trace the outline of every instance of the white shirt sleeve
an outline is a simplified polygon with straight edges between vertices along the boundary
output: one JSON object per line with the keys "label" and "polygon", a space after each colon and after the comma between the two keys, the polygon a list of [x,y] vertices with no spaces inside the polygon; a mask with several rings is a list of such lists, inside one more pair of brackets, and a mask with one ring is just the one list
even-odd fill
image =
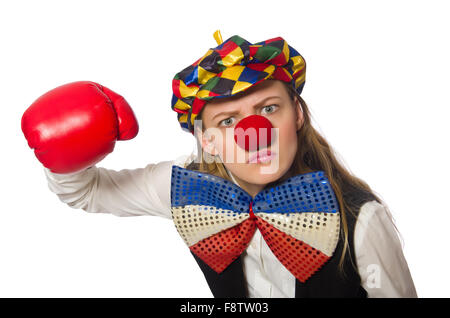
{"label": "white shirt sleeve", "polygon": [[171,173],[173,164],[182,165],[187,157],[183,156],[175,160],[149,164],[143,168],[133,169],[123,169],[119,171],[93,166],[78,172],[67,174],[57,174],[44,167],[49,189],[57,195],[61,201],[73,208],[82,209],[88,212],[99,213],[110,213],[117,216],[133,216],[148,215],[159,216],[171,219],[170,201],[171,181]]}
{"label": "white shirt sleeve", "polygon": [[368,298],[397,298],[401,297],[410,298],[416,298],[417,294],[415,288],[407,263],[405,259],[399,237],[393,223],[384,206],[376,201],[371,201],[365,203],[361,208],[356,224],[354,238],[356,261],[361,279],[361,284],[368,294]]}

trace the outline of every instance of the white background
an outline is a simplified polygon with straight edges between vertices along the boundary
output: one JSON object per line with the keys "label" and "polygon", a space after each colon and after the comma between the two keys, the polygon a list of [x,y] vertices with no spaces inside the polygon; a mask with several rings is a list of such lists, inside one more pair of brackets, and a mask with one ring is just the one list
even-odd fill
{"label": "white background", "polygon": [[140,133],[134,140],[116,143],[116,150],[98,165],[112,169],[143,167],[148,163],[174,159],[194,151],[194,138],[180,129],[175,114],[170,107],[172,77],[202,56],[209,48],[217,45],[212,35],[219,28],[224,40],[236,34],[253,43],[281,36],[305,57],[307,64],[306,84],[302,96],[310,106],[315,124],[353,172],[368,183],[389,205],[405,243],[404,250],[419,297],[449,297],[449,286],[449,170],[448,166],[450,87],[449,9],[446,1],[132,1],[78,1],[3,1],[0,5],[0,87],[2,122],[0,237],[0,297],[212,297],[209,289],[191,254],[169,220],[152,217],[121,218],[106,214],[92,214],[66,206],[48,189],[43,169],[28,146],[20,128],[21,115],[35,99],[54,87],[77,80],[96,81],[123,95],[132,106],[140,123]]}

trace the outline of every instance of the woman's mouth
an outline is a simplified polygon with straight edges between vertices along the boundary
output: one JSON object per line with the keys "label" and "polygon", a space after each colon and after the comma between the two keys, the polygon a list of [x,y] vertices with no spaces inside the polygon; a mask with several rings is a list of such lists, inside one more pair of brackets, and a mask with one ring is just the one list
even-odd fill
{"label": "woman's mouth", "polygon": [[259,151],[256,153],[252,154],[249,158],[248,163],[265,163],[269,162],[273,159],[276,154],[276,153],[266,149]]}

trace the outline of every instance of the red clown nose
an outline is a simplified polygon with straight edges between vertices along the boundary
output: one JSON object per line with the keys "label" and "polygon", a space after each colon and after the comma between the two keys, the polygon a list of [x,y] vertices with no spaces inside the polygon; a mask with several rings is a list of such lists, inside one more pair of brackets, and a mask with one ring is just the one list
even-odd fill
{"label": "red clown nose", "polygon": [[240,120],[235,127],[234,132],[234,138],[239,147],[248,151],[253,151],[261,149],[259,148],[264,148],[270,145],[272,141],[272,137],[271,130],[273,127],[271,123],[266,117],[258,115],[251,115]]}

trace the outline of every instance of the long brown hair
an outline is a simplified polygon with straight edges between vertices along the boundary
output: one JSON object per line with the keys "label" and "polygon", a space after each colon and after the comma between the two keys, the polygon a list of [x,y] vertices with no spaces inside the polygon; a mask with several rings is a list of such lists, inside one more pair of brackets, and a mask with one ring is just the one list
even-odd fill
{"label": "long brown hair", "polygon": [[[345,199],[345,191],[359,191],[373,196],[377,202],[383,205],[393,222],[392,216],[387,206],[365,181],[353,175],[336,157],[335,152],[323,136],[315,129],[311,123],[311,115],[309,111],[308,106],[299,94],[289,85],[285,85],[294,105],[297,105],[296,100],[300,103],[303,112],[304,120],[303,126],[297,133],[298,149],[294,160],[288,172],[279,179],[266,185],[265,188],[273,187],[294,175],[306,173],[320,170],[324,171],[329,180],[334,191],[340,207],[339,211],[341,221],[340,234],[344,244],[339,263],[339,271],[345,274],[343,270],[343,264],[347,252],[353,267],[356,268],[349,252],[348,227],[348,217],[357,217],[359,205]],[[214,160],[204,158],[209,155],[203,151],[197,137],[198,152],[201,156],[199,163],[190,163],[186,168],[218,176],[228,180],[232,181],[224,165],[218,157]],[[202,112],[196,117],[201,119]]]}

